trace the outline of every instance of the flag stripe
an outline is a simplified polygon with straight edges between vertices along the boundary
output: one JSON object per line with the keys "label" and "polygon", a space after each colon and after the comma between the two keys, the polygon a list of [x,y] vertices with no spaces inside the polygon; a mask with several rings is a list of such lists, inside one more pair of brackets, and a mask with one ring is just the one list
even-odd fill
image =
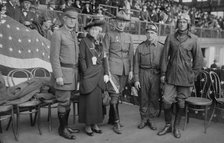
{"label": "flag stripe", "polygon": [[23,68],[27,69],[31,68],[40,67],[44,68],[51,72],[52,72],[51,64],[50,63],[43,60],[39,58],[25,59],[20,59],[12,57],[9,57],[5,55],[0,54],[0,65],[5,66],[12,68]]}

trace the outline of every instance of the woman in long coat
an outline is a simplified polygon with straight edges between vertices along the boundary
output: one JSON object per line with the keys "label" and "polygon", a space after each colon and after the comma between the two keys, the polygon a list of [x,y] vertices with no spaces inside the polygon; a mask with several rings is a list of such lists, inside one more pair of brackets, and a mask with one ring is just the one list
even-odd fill
{"label": "woman in long coat", "polygon": [[97,124],[102,123],[103,119],[102,100],[102,94],[105,88],[105,83],[103,82],[108,82],[108,66],[106,58],[106,54],[104,54],[102,45],[98,39],[100,31],[102,31],[102,27],[105,22],[97,18],[99,17],[94,17],[92,20],[85,28],[88,32],[87,36],[80,41],[80,54],[79,58],[80,66],[80,91],[81,97],[80,95],[79,112],[79,123],[86,123],[85,130],[87,135],[93,136],[93,132],[98,133],[103,133],[100,129]]}

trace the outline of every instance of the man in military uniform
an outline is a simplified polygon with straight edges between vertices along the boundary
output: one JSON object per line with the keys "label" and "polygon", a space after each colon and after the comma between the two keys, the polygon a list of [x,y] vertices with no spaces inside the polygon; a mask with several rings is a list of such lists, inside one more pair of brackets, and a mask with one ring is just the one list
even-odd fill
{"label": "man in military uniform", "polygon": [[77,13],[76,9],[72,8],[69,8],[65,10],[63,19],[64,19],[64,26],[54,32],[52,36],[51,42],[50,61],[52,65],[54,82],[54,86],[56,90],[56,96],[58,103],[58,116],[60,124],[58,129],[59,135],[65,138],[70,139],[74,139],[76,138],[74,134],[78,130],[74,130],[68,127],[67,128],[68,123],[68,119],[70,110],[70,103],[71,91],[76,90],[77,84],[77,77],[78,71],[77,67],[79,50],[78,45],[77,37],[74,28],[77,22],[78,13]]}
{"label": "man in military uniform", "polygon": [[181,137],[179,127],[181,119],[181,116],[184,112],[185,103],[185,99],[189,97],[191,93],[191,88],[194,84],[194,80],[202,67],[203,59],[202,53],[197,36],[196,36],[189,31],[190,25],[190,18],[188,14],[183,14],[178,17],[177,24],[177,31],[174,33],[167,36],[165,43],[161,61],[161,82],[165,82],[163,99],[165,119],[166,124],[164,128],[158,133],[159,136],[164,135],[167,133],[172,132],[172,120],[171,107],[172,103],[176,103],[176,109],[175,116],[173,133],[174,137],[179,138]]}
{"label": "man in military uniform", "polygon": [[111,108],[110,115],[109,123],[110,123],[114,125],[113,129],[115,133],[120,134],[121,134],[120,123],[119,113],[118,109],[119,97],[123,90],[126,83],[127,79],[131,80],[133,76],[133,47],[132,38],[130,34],[124,32],[124,28],[125,28],[128,21],[130,21],[130,16],[126,15],[127,14],[123,11],[119,11],[116,17],[116,26],[114,30],[107,33],[106,34],[103,41],[105,48],[105,49],[108,54],[109,66],[110,72],[111,74],[119,85],[119,93],[110,93],[111,99],[112,97],[111,103],[110,110]]}
{"label": "man in military uniform", "polygon": [[134,64],[134,74],[135,86],[138,91],[139,91],[140,103],[140,109],[141,122],[138,126],[139,130],[140,129],[144,128],[147,124],[153,131],[157,129],[155,125],[154,126],[152,117],[154,117],[157,115],[159,107],[158,108],[159,102],[158,104],[160,93],[160,62],[163,45],[159,42],[158,41],[158,29],[156,25],[152,23],[149,23],[146,27],[146,34],[147,40],[141,43],[137,48],[135,53]]}

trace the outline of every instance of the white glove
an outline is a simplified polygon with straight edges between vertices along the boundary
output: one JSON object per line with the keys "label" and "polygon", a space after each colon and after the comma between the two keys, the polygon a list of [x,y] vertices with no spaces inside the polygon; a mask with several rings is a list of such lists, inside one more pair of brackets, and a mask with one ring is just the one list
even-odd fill
{"label": "white glove", "polygon": [[64,85],[63,78],[61,77],[57,78],[56,79],[56,83],[61,86]]}
{"label": "white glove", "polygon": [[108,75],[104,75],[104,81],[106,84],[109,80],[109,76]]}

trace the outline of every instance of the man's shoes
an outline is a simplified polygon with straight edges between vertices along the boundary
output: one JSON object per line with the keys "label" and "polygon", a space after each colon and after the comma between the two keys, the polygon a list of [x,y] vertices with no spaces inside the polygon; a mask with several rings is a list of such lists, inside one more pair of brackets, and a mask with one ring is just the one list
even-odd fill
{"label": "man's shoes", "polygon": [[157,126],[156,128],[155,124],[151,123],[153,122],[147,121],[147,124],[151,130],[157,130]]}
{"label": "man's shoes", "polygon": [[160,136],[161,136],[166,134],[172,132],[172,128],[171,124],[166,124],[164,128],[156,134]]}
{"label": "man's shoes", "polygon": [[147,124],[147,122],[142,122],[138,125],[138,129],[143,129]]}
{"label": "man's shoes", "polygon": [[174,128],[173,133],[174,137],[179,138],[181,137],[181,134],[179,129],[178,128]]}
{"label": "man's shoes", "polygon": [[60,129],[59,127],[58,131],[59,135],[67,139],[74,140],[76,139],[76,136],[75,135],[70,133],[67,129],[68,128]]}
{"label": "man's shoes", "polygon": [[122,134],[120,127],[120,124],[119,123],[115,123],[113,127],[113,131],[118,134]]}

